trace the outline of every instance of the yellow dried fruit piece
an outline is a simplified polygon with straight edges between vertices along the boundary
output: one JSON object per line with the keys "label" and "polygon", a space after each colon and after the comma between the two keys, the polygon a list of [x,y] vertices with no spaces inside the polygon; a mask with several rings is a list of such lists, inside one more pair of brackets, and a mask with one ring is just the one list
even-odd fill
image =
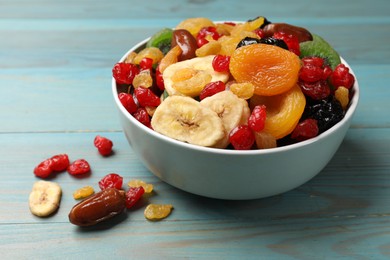
{"label": "yellow dried fruit piece", "polygon": [[77,190],[73,193],[73,198],[77,200],[82,199],[83,199],[90,196],[91,195],[95,192],[92,186],[85,186]]}
{"label": "yellow dried fruit piece", "polygon": [[174,89],[187,96],[194,97],[199,96],[205,85],[212,81],[212,76],[205,71],[201,70],[197,70],[189,68],[183,68],[176,73],[172,78],[173,83],[172,86]]}
{"label": "yellow dried fruit piece", "polygon": [[124,61],[126,63],[133,63],[134,59],[137,55],[137,53],[133,51],[134,52],[130,52],[126,57]]}
{"label": "yellow dried fruit piece", "polygon": [[244,83],[232,83],[229,87],[230,91],[240,98],[247,99],[251,98],[254,94],[255,87],[252,83],[246,82],[242,82]]}
{"label": "yellow dried fruit piece", "polygon": [[194,36],[196,37],[196,36],[200,30],[204,27],[215,26],[215,24],[210,19],[202,17],[197,17],[195,18],[190,18],[186,19],[179,23],[176,27],[176,29],[184,29],[188,31]]}
{"label": "yellow dried fruit piece", "polygon": [[179,45],[177,45],[170,50],[169,50],[167,54],[162,58],[160,63],[158,67],[160,72],[163,73],[166,68],[170,65],[178,62],[178,58],[180,54],[181,56],[182,50]]}
{"label": "yellow dried fruit piece", "polygon": [[152,86],[153,84],[153,80],[149,70],[144,70],[142,71],[134,77],[133,81],[132,85],[133,83],[134,88],[137,88],[141,86],[145,88],[148,88]]}
{"label": "yellow dried fruit piece", "polygon": [[195,53],[197,57],[204,57],[210,55],[215,55],[219,53],[221,49],[221,45],[220,42],[216,41],[209,41],[209,42],[196,50]]}
{"label": "yellow dried fruit piece", "polygon": [[273,148],[277,147],[277,143],[276,139],[272,134],[262,131],[260,132],[254,132],[257,149],[266,149]]}
{"label": "yellow dried fruit piece", "polygon": [[173,206],[170,204],[149,204],[145,209],[144,214],[145,218],[152,221],[157,221],[165,218],[170,214],[173,209]]}
{"label": "yellow dried fruit piece", "polygon": [[156,47],[149,47],[142,50],[134,57],[133,62],[135,64],[140,64],[141,60],[144,58],[149,58],[153,60],[153,64],[156,64],[161,61],[164,56],[164,55],[160,49]]}
{"label": "yellow dried fruit piece", "polygon": [[219,23],[215,25],[217,32],[221,35],[230,35],[232,30],[234,27],[234,25],[223,23]]}
{"label": "yellow dried fruit piece", "polygon": [[346,88],[342,86],[339,86],[335,92],[335,97],[340,103],[343,109],[343,110],[347,110],[346,109],[349,103],[349,90]]}
{"label": "yellow dried fruit piece", "polygon": [[128,184],[129,187],[134,187],[134,188],[142,186],[144,189],[145,193],[150,193],[152,192],[154,187],[153,188],[153,184],[150,184],[143,181],[141,180],[135,179],[128,182]]}

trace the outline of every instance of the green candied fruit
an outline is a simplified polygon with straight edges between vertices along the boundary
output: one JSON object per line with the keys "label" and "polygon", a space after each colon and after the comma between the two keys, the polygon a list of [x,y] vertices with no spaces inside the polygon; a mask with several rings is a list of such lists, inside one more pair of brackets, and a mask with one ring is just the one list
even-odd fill
{"label": "green candied fruit", "polygon": [[341,60],[339,55],[337,52],[331,45],[318,35],[312,34],[314,40],[310,41],[300,42],[300,52],[301,50],[300,58],[316,56],[325,59],[332,69],[334,69],[337,65],[341,63]]}
{"label": "green candied fruit", "polygon": [[173,30],[169,28],[165,28],[161,30],[153,35],[148,42],[147,41],[146,47],[156,47],[160,49],[164,54],[164,55],[170,50],[172,37],[173,33]]}

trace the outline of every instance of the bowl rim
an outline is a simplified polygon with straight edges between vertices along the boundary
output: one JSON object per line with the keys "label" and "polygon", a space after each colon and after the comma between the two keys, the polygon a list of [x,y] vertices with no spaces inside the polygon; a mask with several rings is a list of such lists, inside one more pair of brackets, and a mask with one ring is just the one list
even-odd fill
{"label": "bowl rim", "polygon": [[[121,103],[119,99],[115,80],[112,76],[112,92],[116,105],[124,116],[134,124],[145,131],[148,134],[153,136],[158,139],[181,147],[184,149],[189,149],[212,154],[220,154],[240,156],[247,155],[256,155],[278,153],[297,149],[325,139],[351,120],[357,108],[359,102],[360,94],[359,84],[356,75],[353,70],[343,57],[340,56],[341,62],[349,68],[351,74],[356,78],[352,88],[352,98],[351,98],[347,109],[343,119],[329,129],[315,137],[307,140],[283,146],[265,149],[243,150],[224,149],[218,148],[200,146],[188,143],[171,138],[157,132],[144,125],[137,120],[129,113],[127,111]],[[128,54],[143,47],[151,37],[148,37],[135,45],[126,52],[118,62],[124,61]]]}

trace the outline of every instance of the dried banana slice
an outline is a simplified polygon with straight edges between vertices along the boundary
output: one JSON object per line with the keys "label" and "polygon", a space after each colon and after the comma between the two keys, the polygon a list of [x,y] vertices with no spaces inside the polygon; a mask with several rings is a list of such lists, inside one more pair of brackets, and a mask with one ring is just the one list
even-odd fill
{"label": "dried banana slice", "polygon": [[50,215],[56,211],[59,207],[62,193],[62,189],[57,183],[48,181],[38,181],[34,183],[32,191],[29,197],[29,206],[31,213],[39,217],[45,217]]}

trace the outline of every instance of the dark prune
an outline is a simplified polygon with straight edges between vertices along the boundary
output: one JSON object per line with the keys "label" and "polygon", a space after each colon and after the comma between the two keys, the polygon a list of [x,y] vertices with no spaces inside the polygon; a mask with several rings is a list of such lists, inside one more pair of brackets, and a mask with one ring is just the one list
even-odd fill
{"label": "dark prune", "polygon": [[288,46],[287,45],[283,40],[274,38],[272,37],[264,37],[266,38],[261,38],[259,41],[264,44],[274,45],[282,48],[288,50]]}
{"label": "dark prune", "polygon": [[241,47],[249,45],[254,44],[260,43],[260,39],[250,37],[246,37],[240,41],[237,46],[236,49]]}
{"label": "dark prune", "polygon": [[344,112],[341,105],[339,101],[332,97],[325,99],[319,100],[315,100],[308,98],[304,112],[302,116],[303,119],[308,118],[316,119],[318,122],[319,134],[327,130],[342,120],[344,116]]}

